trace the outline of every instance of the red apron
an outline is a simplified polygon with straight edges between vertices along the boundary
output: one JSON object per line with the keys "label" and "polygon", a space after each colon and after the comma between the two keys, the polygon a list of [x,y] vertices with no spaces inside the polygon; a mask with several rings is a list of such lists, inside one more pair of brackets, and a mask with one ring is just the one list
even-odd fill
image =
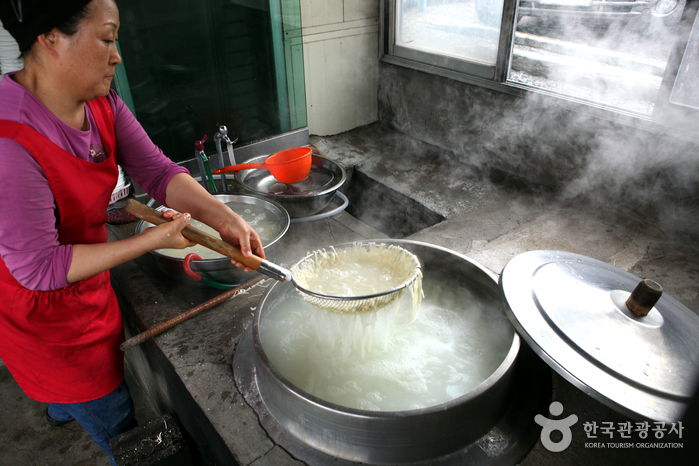
{"label": "red apron", "polygon": [[[0,357],[28,396],[41,402],[73,403],[93,400],[112,392],[123,379],[123,354],[118,347],[124,338],[121,312],[107,271],[56,290],[34,291],[23,287],[16,281],[0,257]],[[93,244],[107,241],[106,212],[118,175],[115,151],[114,115],[106,98],[100,98],[89,103],[96,122],[108,159],[101,163],[86,161],[62,149],[29,126],[0,119],[0,137],[11,138],[26,148],[40,165],[49,182],[59,213],[57,228],[59,243],[64,244]]]}

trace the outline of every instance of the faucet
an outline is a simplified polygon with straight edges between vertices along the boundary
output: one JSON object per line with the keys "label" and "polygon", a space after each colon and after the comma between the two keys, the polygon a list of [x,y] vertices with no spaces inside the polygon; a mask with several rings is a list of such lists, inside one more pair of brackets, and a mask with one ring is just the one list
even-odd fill
{"label": "faucet", "polygon": [[[214,136],[214,139],[217,151],[219,164],[220,168],[224,168],[226,166],[236,164],[233,152],[233,143],[237,142],[237,137],[235,141],[231,141],[228,136],[228,131],[226,126],[220,124],[218,131]],[[226,142],[227,146],[227,150],[229,157],[229,165],[225,162],[222,150],[221,143],[222,140]],[[227,189],[226,174],[221,174],[222,185],[223,187],[223,192],[226,193]]]}
{"label": "faucet", "polygon": [[[202,183],[205,189],[209,190],[212,194],[218,192],[210,169],[208,158],[204,151],[204,143],[207,139],[207,135],[204,135],[202,140],[195,141],[195,153],[199,166]],[[208,180],[208,186],[206,185]]]}

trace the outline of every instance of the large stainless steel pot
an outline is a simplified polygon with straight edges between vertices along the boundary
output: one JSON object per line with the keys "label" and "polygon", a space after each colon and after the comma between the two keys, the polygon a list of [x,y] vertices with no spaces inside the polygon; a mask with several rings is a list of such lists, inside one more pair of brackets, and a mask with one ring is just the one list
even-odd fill
{"label": "large stainless steel pot", "polygon": [[[479,299],[491,304],[492,317],[511,332],[511,345],[500,365],[487,379],[470,392],[449,402],[421,409],[395,412],[367,411],[340,406],[315,397],[295,386],[271,364],[260,339],[260,327],[270,309],[296,291],[287,283],[274,283],[262,298],[253,322],[251,339],[254,353],[247,348],[249,343],[242,341],[236,353],[235,366],[236,379],[249,402],[258,408],[261,419],[270,419],[263,411],[267,410],[282,427],[300,442],[325,455],[350,461],[380,464],[418,462],[433,459],[464,449],[490,435],[497,422],[512,405],[514,370],[521,342],[506,316],[503,302],[500,297],[496,277],[493,273],[457,253],[435,246],[417,242],[388,240],[388,243],[399,245],[416,254],[424,264],[423,270],[426,276],[433,270],[447,271],[456,285],[469,287]],[[506,433],[513,438],[503,443],[502,451],[496,448],[492,460],[502,459],[501,453],[529,447],[526,443],[514,441],[519,433]],[[510,422],[507,427],[501,426],[496,437],[517,423]],[[520,383],[520,391],[525,392],[529,390],[526,383]],[[309,461],[313,463],[320,460],[311,453]],[[467,454],[462,452],[461,461],[465,461]],[[254,371],[249,370],[248,364],[253,364]],[[264,406],[258,404],[260,395]],[[529,401],[529,408],[537,404]],[[254,372],[254,381],[249,377]]]}
{"label": "large stainless steel pot", "polygon": [[[344,168],[331,160],[321,156],[313,155],[311,171],[307,179],[289,186],[278,181],[266,170],[257,169],[240,171],[236,173],[236,179],[247,192],[277,202],[286,209],[292,219],[308,217],[318,213],[330,204],[339,189],[345,184],[347,177]],[[247,160],[246,163],[262,163],[268,156],[261,156]]]}
{"label": "large stainless steel pot", "polygon": [[[276,202],[249,195],[233,194],[213,194],[217,199],[224,203],[231,202],[253,205],[264,208],[269,214],[281,227],[280,232],[275,238],[264,246],[267,259],[271,261],[275,260],[281,238],[286,234],[290,224],[290,217],[284,208]],[[192,260],[190,264],[191,270],[210,280],[222,284],[236,286],[260,274],[256,272],[244,272],[234,266],[229,258],[224,257],[215,259]],[[151,251],[150,254],[154,260],[157,268],[169,278],[174,281],[189,284],[198,283],[186,274],[184,267],[184,260],[162,254],[157,251]],[[140,221],[136,228],[136,234],[153,225],[147,222]]]}
{"label": "large stainless steel pot", "polygon": [[251,331],[244,333],[234,359],[235,379],[247,402],[254,408],[271,439],[308,464],[347,466],[357,462],[378,464],[403,463],[435,466],[516,464],[541,433],[540,426],[531,426],[536,416],[550,411],[550,372],[541,369],[543,361],[590,396],[634,419],[674,422],[681,419],[695,391],[699,366],[697,357],[699,318],[670,296],[662,296],[645,317],[632,314],[625,303],[638,283],[638,277],[590,258],[559,251],[531,251],[511,260],[500,275],[500,293],[493,274],[465,257],[439,247],[408,241],[388,240],[412,251],[422,259],[426,277],[431,267],[446,270],[455,282],[479,291],[481,299],[499,303],[494,314],[501,319],[505,314],[528,344],[519,348],[519,335],[513,332],[513,345],[500,366],[483,383],[465,395],[443,404],[414,411],[380,412],[343,408],[312,396],[287,381],[270,362],[260,339],[260,328],[265,314],[294,290],[283,284],[274,285],[261,300]]}

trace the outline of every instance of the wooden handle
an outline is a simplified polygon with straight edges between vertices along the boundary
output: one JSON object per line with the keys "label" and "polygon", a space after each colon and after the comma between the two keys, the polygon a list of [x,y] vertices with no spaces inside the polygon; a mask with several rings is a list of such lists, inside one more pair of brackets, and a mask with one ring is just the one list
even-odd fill
{"label": "wooden handle", "polygon": [[242,164],[237,164],[214,170],[214,174],[221,174],[225,173],[251,169],[268,169],[265,163],[244,163]]}
{"label": "wooden handle", "polygon": [[244,289],[249,288],[266,277],[258,276],[233,289],[229,290],[214,298],[179,315],[155,326],[127,340],[120,345],[121,350],[124,351],[162,333],[180,323],[202,312],[227,300],[232,297],[238,292]]}
{"label": "wooden handle", "polygon": [[640,316],[646,316],[661,297],[663,292],[662,286],[658,283],[652,280],[644,279],[637,286],[626,301],[626,305],[631,311]]}
{"label": "wooden handle", "polygon": [[[255,255],[248,257],[244,257],[240,249],[223,241],[188,224],[182,231],[182,235],[189,240],[237,261],[257,271],[263,259]],[[169,222],[173,219],[165,218],[161,212],[133,199],[129,199],[124,209],[129,213],[142,220],[152,223],[156,225]]]}

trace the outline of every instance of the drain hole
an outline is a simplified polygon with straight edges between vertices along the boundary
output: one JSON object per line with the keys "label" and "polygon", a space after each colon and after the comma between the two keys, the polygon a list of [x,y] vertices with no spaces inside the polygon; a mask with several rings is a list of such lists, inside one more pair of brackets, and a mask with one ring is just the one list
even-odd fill
{"label": "drain hole", "polygon": [[370,178],[365,174],[355,169],[346,193],[349,200],[347,212],[357,219],[394,239],[404,238],[444,220],[443,216],[431,210],[414,200]]}

